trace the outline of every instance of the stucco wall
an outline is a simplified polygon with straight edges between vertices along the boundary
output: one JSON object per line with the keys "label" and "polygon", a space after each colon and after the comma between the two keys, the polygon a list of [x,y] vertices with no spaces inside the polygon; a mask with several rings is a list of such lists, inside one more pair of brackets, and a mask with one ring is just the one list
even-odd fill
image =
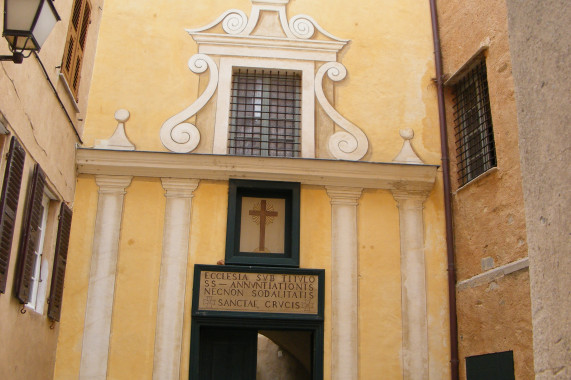
{"label": "stucco wall", "polygon": [[[47,188],[54,200],[50,207],[43,258],[49,269],[48,277],[41,280],[48,283],[46,297],[49,293],[57,227],[57,214],[59,210],[59,202],[64,202],[73,207],[76,177],[75,170],[75,146],[80,141],[78,135],[82,131],[92,67],[100,18],[99,7],[103,0],[91,0],[93,7],[92,20],[87,37],[78,103],[74,106],[72,97],[68,94],[64,82],[59,76],[73,0],[65,0],[54,3],[61,18],[48,37],[37,57],[33,54],[20,64],[7,61],[0,63],[0,121],[10,134],[0,138],[0,180],[3,180],[9,143],[12,135],[18,139],[26,152],[26,158],[8,273],[6,293],[0,295],[0,340],[0,379],[52,379],[55,362],[55,353],[60,323],[52,323],[46,316],[48,308],[46,303],[42,315],[29,308],[24,308],[13,295],[14,275],[29,182],[35,163],[39,163],[47,176]],[[3,38],[0,44],[0,54],[5,55],[11,54]],[[4,10],[4,1],[1,1],[0,8]]]}
{"label": "stucco wall", "polygon": [[[429,5],[411,0],[389,3],[380,8],[377,0],[364,0],[354,7],[343,1],[295,0],[288,5],[288,15],[308,14],[333,35],[353,39],[338,59],[348,68],[348,78],[335,85],[335,104],[338,111],[361,128],[368,135],[370,147],[365,160],[389,162],[400,152],[403,143],[398,129],[414,128],[413,146],[426,164],[440,163],[436,90],[431,81],[434,71]],[[187,61],[197,51],[195,43],[183,28],[203,26],[231,7],[241,9],[248,14],[251,4],[249,0],[184,1],[106,0],[85,128],[85,147],[93,146],[97,140],[111,137],[116,125],[111,116],[119,108],[128,108],[132,117],[126,125],[127,134],[138,150],[165,151],[159,139],[159,130],[165,120],[189,106],[201,92],[204,81],[188,70]],[[107,378],[126,378],[151,379],[153,371],[153,351],[165,200],[158,179],[135,177],[126,191],[119,249]],[[359,201],[357,215],[358,234],[359,372],[362,379],[376,379],[381,373],[391,377],[402,376],[402,333],[399,210],[390,191],[366,189]],[[56,379],[75,379],[79,374],[94,224],[97,205],[97,188],[93,175],[79,177],[77,188],[77,206],[70,250],[83,253],[70,258],[68,288],[73,288],[64,296],[64,315],[57,354]],[[429,359],[430,376],[445,379],[449,374],[448,308],[441,176],[439,171],[435,185],[424,205],[424,213]],[[225,257],[228,181],[201,180],[193,198],[188,267],[187,271],[180,378],[186,378],[189,369],[193,264],[214,264]],[[324,186],[301,185],[300,268],[325,268],[324,379],[331,379],[332,313],[331,296],[332,206]],[[216,106],[209,104],[203,110],[202,120],[211,119]]]}
{"label": "stucco wall", "polygon": [[510,38],[520,137],[519,143],[529,249],[533,324],[535,379],[569,379],[571,375],[571,256],[570,220],[568,210],[571,203],[569,187],[571,172],[569,168],[571,131],[570,127],[570,84],[571,70],[569,66],[571,28],[568,21],[571,17],[571,8],[568,2],[563,0],[542,1],[540,6],[526,2],[507,0]]}
{"label": "stucco wall", "polygon": [[[456,254],[457,281],[464,281],[493,268],[497,268],[527,257],[527,245],[518,144],[518,130],[507,25],[507,12],[504,0],[487,1],[454,1],[438,1],[444,74],[449,77],[455,74],[482,48],[486,61],[490,103],[497,160],[497,166],[460,188],[457,173],[457,158],[454,123],[452,87],[446,90],[446,98],[453,208],[454,237]],[[529,276],[518,272],[498,281],[472,288],[457,290],[461,376],[465,376],[465,357],[513,349],[517,378],[531,378],[534,370],[529,364],[533,359],[531,336],[529,286]],[[505,334],[500,338],[489,333],[500,326]],[[493,266],[482,265],[482,259],[493,260]],[[507,313],[505,304],[514,305]]]}

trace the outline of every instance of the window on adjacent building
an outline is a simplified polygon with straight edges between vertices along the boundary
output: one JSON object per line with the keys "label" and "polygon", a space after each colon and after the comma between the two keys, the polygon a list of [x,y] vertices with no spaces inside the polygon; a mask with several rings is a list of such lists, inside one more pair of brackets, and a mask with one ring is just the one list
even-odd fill
{"label": "window on adjacent building", "polygon": [[456,136],[458,175],[460,187],[490,169],[496,166],[496,157],[491,114],[485,61],[483,59],[463,77],[454,87],[454,114],[456,129]]}
{"label": "window on adjacent building", "polygon": [[28,191],[25,212],[23,222],[21,239],[18,256],[18,260],[15,278],[15,293],[20,302],[36,308],[38,288],[41,281],[41,263],[49,203],[49,199],[45,193],[46,176],[40,166],[36,163]]}
{"label": "window on adjacent building", "polygon": [[34,264],[30,284],[30,298],[27,305],[42,314],[44,306],[47,287],[48,265],[48,261],[44,256],[44,250],[46,238],[46,233],[48,218],[48,214],[50,202],[48,195],[44,193],[42,198],[40,210],[41,218],[38,228],[39,237],[33,253],[34,257]]}
{"label": "window on adjacent building", "polygon": [[66,267],[69,242],[71,229],[72,213],[71,209],[64,203],[62,203],[60,209],[55,251],[53,266],[49,300],[48,317],[55,321],[59,321],[60,319],[62,305],[64,282]]}
{"label": "window on adjacent building", "polygon": [[301,121],[301,77],[300,73],[266,70],[241,69],[234,72],[232,82],[232,89],[230,113],[229,153],[236,155],[286,157],[299,157],[301,149],[300,127]]}
{"label": "window on adjacent building", "polygon": [[514,371],[513,351],[506,351],[504,352],[494,353],[469,357],[466,357],[466,370],[467,380],[487,380],[491,379],[498,380],[515,380]]}
{"label": "window on adjacent building", "polygon": [[23,173],[25,157],[26,153],[16,138],[12,137],[6,163],[6,167],[0,200],[0,294],[5,292],[14,232],[16,215],[19,201],[19,197]]}
{"label": "window on adjacent building", "polygon": [[[49,268],[49,261],[44,254],[46,250],[48,238],[47,231],[54,230],[48,226],[55,221],[55,210],[50,212],[51,205],[55,206],[47,193],[45,172],[36,164],[29,188],[18,257],[18,263],[15,278],[15,295],[21,302],[43,314],[48,286]],[[60,209],[57,236],[56,240],[49,300],[48,318],[59,321],[63,291],[63,284],[64,280],[72,214],[70,209],[63,202]]]}
{"label": "window on adjacent building", "polygon": [[66,45],[62,62],[62,72],[77,102],[81,70],[86,42],[87,32],[90,23],[91,9],[91,3],[87,0],[75,0],[72,8],[72,12],[68,30]]}

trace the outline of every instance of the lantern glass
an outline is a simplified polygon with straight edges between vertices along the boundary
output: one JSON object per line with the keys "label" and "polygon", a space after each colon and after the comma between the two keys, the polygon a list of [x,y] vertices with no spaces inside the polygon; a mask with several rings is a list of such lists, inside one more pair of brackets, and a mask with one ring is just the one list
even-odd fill
{"label": "lantern glass", "polygon": [[52,29],[60,18],[51,0],[5,0],[4,21],[4,28],[3,35],[8,41],[13,51],[32,50],[39,50],[47,38]]}

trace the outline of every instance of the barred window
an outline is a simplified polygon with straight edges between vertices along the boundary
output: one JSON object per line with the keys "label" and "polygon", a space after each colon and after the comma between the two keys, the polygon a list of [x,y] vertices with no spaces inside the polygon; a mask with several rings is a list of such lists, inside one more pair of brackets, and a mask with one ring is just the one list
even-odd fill
{"label": "barred window", "polygon": [[230,128],[228,145],[230,154],[252,156],[299,157],[301,148],[300,128],[301,112],[301,77],[300,73],[268,70],[239,69],[233,73],[230,120]]}
{"label": "barred window", "polygon": [[483,59],[455,85],[454,109],[456,146],[457,146],[458,177],[461,186],[467,183],[496,165],[496,157],[489,98],[488,86],[485,61]]}

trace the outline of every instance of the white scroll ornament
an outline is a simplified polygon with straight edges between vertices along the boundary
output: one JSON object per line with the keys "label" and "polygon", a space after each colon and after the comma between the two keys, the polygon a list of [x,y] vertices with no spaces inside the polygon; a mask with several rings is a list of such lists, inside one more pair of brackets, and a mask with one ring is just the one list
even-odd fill
{"label": "white scroll ornament", "polygon": [[340,81],[344,79],[347,73],[346,69],[341,63],[335,62],[329,62],[320,67],[316,75],[315,83],[316,81],[315,91],[317,99],[326,113],[334,122],[338,126],[346,130],[334,133],[329,140],[329,151],[335,158],[356,161],[364,157],[368,150],[368,139],[362,130],[339,114],[331,105],[326,98],[323,91],[323,79],[325,72],[332,81]]}
{"label": "white scroll ornament", "polygon": [[230,9],[222,14],[214,21],[205,26],[199,28],[191,29],[185,29],[189,33],[197,33],[205,31],[212,28],[222,22],[223,29],[227,34],[234,35],[240,34],[247,26],[248,19],[246,15],[243,11],[236,9]]}
{"label": "white scroll ornament", "polygon": [[303,15],[297,15],[291,18],[289,22],[289,28],[294,36],[300,39],[310,39],[314,34],[316,28],[322,34],[334,40],[341,42],[348,42],[348,40],[339,38],[335,36],[328,32],[324,29],[310,16],[301,14]]}
{"label": "white scroll ornament", "polygon": [[184,122],[196,114],[210,99],[216,90],[218,82],[218,68],[215,62],[208,56],[204,54],[196,54],[190,58],[188,65],[191,71],[198,74],[205,72],[209,67],[210,71],[209,82],[206,89],[196,101],[186,109],[170,118],[162,125],[160,132],[160,139],[164,146],[171,151],[179,153],[187,153],[192,151],[198,146],[200,139],[200,133],[194,124]]}

